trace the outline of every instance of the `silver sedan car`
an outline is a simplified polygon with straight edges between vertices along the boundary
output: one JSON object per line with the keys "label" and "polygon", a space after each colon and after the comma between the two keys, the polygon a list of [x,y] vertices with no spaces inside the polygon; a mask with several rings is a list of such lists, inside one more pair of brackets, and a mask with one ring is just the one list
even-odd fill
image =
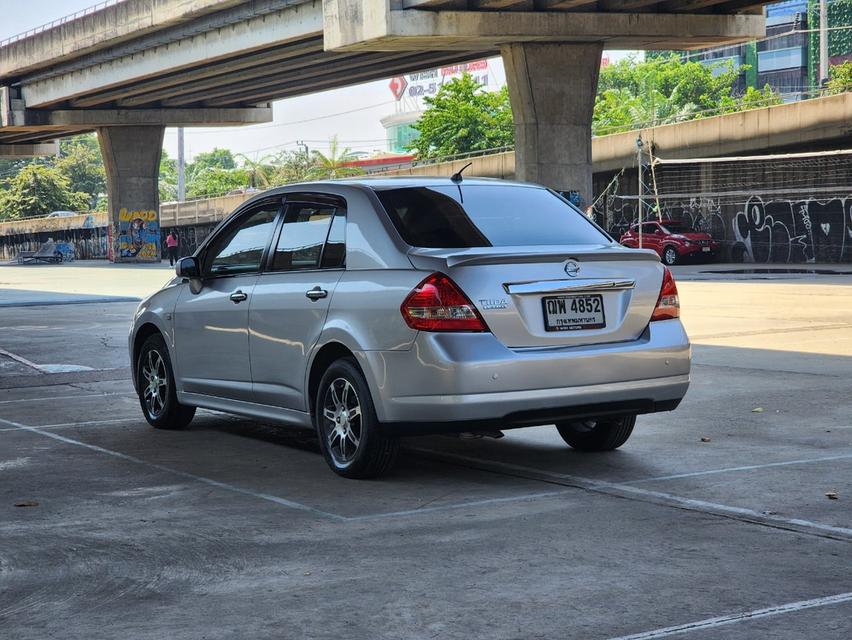
{"label": "silver sedan car", "polygon": [[293,185],[264,192],[243,204],[211,233],[193,256],[179,260],[176,277],[139,305],[128,340],[135,384],[147,422],[158,428],[184,428],[200,407],[315,429],[326,461],[337,474],[352,478],[376,477],[391,469],[402,436],[438,432],[471,432],[553,424],[569,446],[586,451],[610,451],[627,442],[638,414],[675,410],[689,388],[690,344],[680,320],[676,283],[654,252],[624,248],[555,192],[532,184],[457,178],[361,180]]}

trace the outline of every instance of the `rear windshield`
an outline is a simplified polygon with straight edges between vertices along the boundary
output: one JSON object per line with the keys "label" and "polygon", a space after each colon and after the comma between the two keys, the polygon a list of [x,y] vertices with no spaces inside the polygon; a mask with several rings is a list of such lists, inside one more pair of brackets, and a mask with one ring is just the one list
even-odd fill
{"label": "rear windshield", "polygon": [[462,184],[457,186],[411,187],[376,191],[377,195],[403,239],[411,246],[427,248],[464,248],[471,247],[607,243],[611,241],[575,208],[546,189],[531,187]]}

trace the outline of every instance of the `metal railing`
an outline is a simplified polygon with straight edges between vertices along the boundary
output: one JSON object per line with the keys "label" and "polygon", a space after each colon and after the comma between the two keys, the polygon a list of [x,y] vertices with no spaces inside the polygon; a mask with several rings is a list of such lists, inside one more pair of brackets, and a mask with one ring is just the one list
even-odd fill
{"label": "metal railing", "polygon": [[78,11],[74,13],[6,38],[0,41],[0,48],[35,35],[48,30],[62,25],[84,16],[91,14],[111,6],[119,4],[126,0],[103,0],[102,2]]}

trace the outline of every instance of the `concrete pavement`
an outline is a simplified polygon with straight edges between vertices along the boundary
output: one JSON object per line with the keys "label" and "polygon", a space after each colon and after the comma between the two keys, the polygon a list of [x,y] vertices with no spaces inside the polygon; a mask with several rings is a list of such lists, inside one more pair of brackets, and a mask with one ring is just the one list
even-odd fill
{"label": "concrete pavement", "polygon": [[[202,411],[186,432],[158,432],[145,424],[130,385],[124,342],[134,302],[0,307],[0,348],[31,364],[0,354],[0,625],[9,638],[506,638],[649,639],[846,639],[852,630],[852,281],[816,275],[775,280],[692,280],[684,273],[680,286],[686,325],[695,343],[694,382],[683,405],[674,413],[640,417],[635,434],[621,451],[582,455],[565,447],[551,426],[509,432],[501,441],[430,437],[407,441],[399,469],[385,481],[342,481],[325,468],[312,434]],[[116,295],[144,293],[110,283],[165,279],[166,269],[122,267],[90,275]],[[77,365],[91,370],[51,373],[41,369],[50,364]],[[20,278],[0,269],[0,280],[23,288]]]}

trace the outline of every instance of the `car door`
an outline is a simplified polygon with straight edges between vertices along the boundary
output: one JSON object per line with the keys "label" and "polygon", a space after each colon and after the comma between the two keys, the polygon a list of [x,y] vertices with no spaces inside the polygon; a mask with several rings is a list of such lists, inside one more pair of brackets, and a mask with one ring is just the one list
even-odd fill
{"label": "car door", "polygon": [[268,268],[258,277],[249,311],[249,339],[255,402],[307,412],[304,387],[307,359],[322,330],[335,286],[343,274],[345,258],[346,203],[340,198],[315,194],[287,194],[283,221],[268,260]]}
{"label": "car door", "polygon": [[279,198],[253,206],[217,232],[199,256],[202,277],[200,290],[196,293],[187,285],[180,294],[174,312],[175,347],[178,373],[184,392],[245,401],[252,400],[248,329],[249,307],[257,279],[264,261],[282,205]]}
{"label": "car door", "polygon": [[655,223],[643,223],[642,227],[643,237],[643,248],[655,250],[659,253],[661,244],[660,242],[661,238],[659,226]]}

